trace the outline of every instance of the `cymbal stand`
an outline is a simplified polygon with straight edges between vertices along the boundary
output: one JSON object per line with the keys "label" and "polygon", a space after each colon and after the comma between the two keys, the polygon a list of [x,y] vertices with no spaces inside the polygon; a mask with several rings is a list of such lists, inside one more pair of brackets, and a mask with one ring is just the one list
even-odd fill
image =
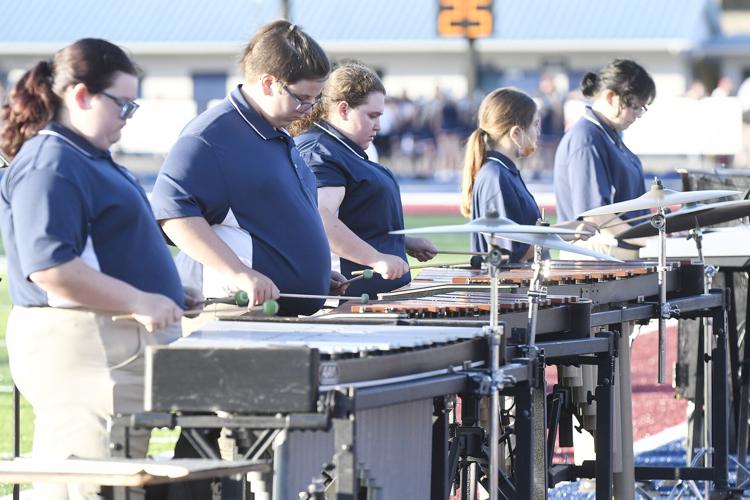
{"label": "cymbal stand", "polygon": [[658,230],[659,246],[658,256],[657,275],[659,293],[658,314],[658,371],[657,382],[661,384],[665,383],[666,373],[666,320],[679,313],[677,309],[672,309],[666,299],[666,226],[665,209],[661,205],[652,217],[650,222],[652,226]]}
{"label": "cymbal stand", "polygon": [[[703,408],[703,446],[698,449],[691,465],[696,465],[700,459],[704,457],[704,465],[709,468],[712,464],[713,445],[712,428],[712,413],[709,409],[709,405],[712,400],[712,370],[708,366],[704,367]],[[690,230],[689,238],[695,241],[699,262],[704,268],[704,293],[708,293],[712,286],[714,276],[718,271],[718,267],[710,264],[706,264],[702,244],[703,232],[696,220],[696,227]],[[704,329],[703,345],[704,359],[708,360],[714,348],[713,321],[711,317],[704,317]],[[735,464],[737,468],[737,487],[742,488],[750,474],[750,470],[744,466],[746,450],[739,449],[737,458],[729,457]],[[705,482],[705,494],[708,499],[710,492],[710,482]],[[747,435],[747,426],[741,426],[738,432]],[[737,442],[746,442],[747,438],[741,436]],[[748,420],[740,415],[740,422]]]}
{"label": "cymbal stand", "polygon": [[503,333],[499,325],[499,294],[498,290],[499,280],[498,274],[502,261],[502,254],[500,248],[493,244],[490,249],[486,260],[490,276],[490,325],[483,328],[488,338],[490,350],[490,425],[489,448],[489,469],[490,483],[489,490],[490,500],[498,500],[500,458],[500,451],[499,447],[500,431],[499,427],[500,399],[499,391],[504,383],[499,377],[499,370],[501,363],[501,353],[503,341]]}
{"label": "cymbal stand", "polygon": [[[712,429],[712,412],[708,410],[712,400],[712,371],[708,365],[703,368],[703,400],[702,415],[703,421],[702,436],[703,440],[702,447],[697,450],[691,465],[696,466],[702,458],[705,467],[711,467],[712,463],[713,444]],[[713,278],[718,270],[716,266],[706,264],[702,246],[703,232],[696,219],[696,226],[691,230],[688,238],[694,240],[698,256],[698,261],[704,269],[704,293],[708,293],[712,286]],[[713,323],[712,318],[706,316],[703,320],[703,349],[704,357],[701,361],[706,363],[714,348],[713,335]],[[707,499],[710,494],[710,481],[705,481],[704,486],[704,494]]]}
{"label": "cymbal stand", "polygon": [[534,259],[532,266],[533,276],[527,293],[529,306],[528,309],[527,338],[529,346],[533,346],[535,342],[537,319],[538,304],[547,299],[547,287],[542,286],[542,281],[549,275],[549,260],[543,260],[542,254],[543,248],[538,245],[533,245]]}

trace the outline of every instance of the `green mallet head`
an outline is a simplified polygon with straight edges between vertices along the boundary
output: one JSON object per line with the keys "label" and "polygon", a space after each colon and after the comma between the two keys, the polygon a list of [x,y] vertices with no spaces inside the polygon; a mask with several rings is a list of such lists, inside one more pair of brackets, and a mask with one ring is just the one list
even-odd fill
{"label": "green mallet head", "polygon": [[277,301],[272,299],[270,299],[263,302],[262,309],[265,314],[273,316],[277,314],[279,310],[279,305]]}
{"label": "green mallet head", "polygon": [[246,291],[242,290],[240,290],[235,293],[234,297],[236,305],[244,307],[248,305],[249,303],[249,297]]}
{"label": "green mallet head", "polygon": [[371,279],[373,276],[373,270],[371,269],[364,269],[362,275],[364,279]]}
{"label": "green mallet head", "polygon": [[360,298],[362,304],[367,304],[369,301],[369,296],[367,293],[363,293]]}

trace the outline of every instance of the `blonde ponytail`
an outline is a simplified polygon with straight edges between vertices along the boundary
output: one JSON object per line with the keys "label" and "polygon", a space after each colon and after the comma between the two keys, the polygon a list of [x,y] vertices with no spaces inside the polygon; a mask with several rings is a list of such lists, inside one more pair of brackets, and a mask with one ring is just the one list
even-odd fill
{"label": "blonde ponytail", "polygon": [[477,173],[482,166],[486,159],[487,148],[486,144],[485,133],[482,129],[476,129],[467,140],[462,179],[461,200],[460,211],[463,216],[468,217],[472,217],[473,197],[473,188]]}

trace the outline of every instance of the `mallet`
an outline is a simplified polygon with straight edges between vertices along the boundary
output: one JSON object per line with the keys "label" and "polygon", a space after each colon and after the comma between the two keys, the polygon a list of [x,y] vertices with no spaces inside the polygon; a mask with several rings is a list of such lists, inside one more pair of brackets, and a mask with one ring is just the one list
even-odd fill
{"label": "mallet", "polygon": [[[350,279],[344,282],[342,285],[346,285],[355,281],[357,281],[363,279],[370,279],[373,277],[374,271],[371,269],[366,269],[361,272],[361,273]],[[353,273],[354,274],[358,272]]]}
{"label": "mallet", "polygon": [[[358,299],[360,303],[365,304],[369,302],[369,295],[365,293],[358,297],[339,295],[324,295],[304,294],[280,293],[278,297],[285,298],[320,299],[329,300],[327,299],[340,300],[353,300]],[[249,297],[246,291],[238,291],[234,297],[236,305],[244,306],[249,303]],[[272,298],[264,302],[264,307],[267,302],[275,302]]]}

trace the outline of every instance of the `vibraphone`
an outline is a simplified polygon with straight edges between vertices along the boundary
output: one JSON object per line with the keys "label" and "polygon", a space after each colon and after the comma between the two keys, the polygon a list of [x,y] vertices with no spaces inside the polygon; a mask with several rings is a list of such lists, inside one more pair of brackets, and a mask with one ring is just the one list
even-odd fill
{"label": "vibraphone", "polygon": [[[411,414],[419,423],[394,431],[402,440],[412,435],[422,444],[427,436],[417,429],[435,418],[430,446],[422,446],[397,466],[411,472],[415,479],[402,484],[422,492],[408,498],[445,498],[458,473],[462,487],[482,476],[456,471],[457,456],[481,465],[483,431],[477,428],[476,405],[464,404],[464,425],[449,425],[451,394],[462,394],[465,401],[487,394],[485,365],[487,346],[479,328],[487,324],[489,289],[476,270],[427,270],[405,291],[382,295],[383,300],[366,306],[344,304],[327,313],[307,318],[263,318],[233,315],[190,337],[193,343],[154,349],[148,364],[151,409],[185,428],[204,425],[285,430],[286,441],[277,438],[276,456],[282,472],[278,471],[273,493],[301,491],[310,480],[322,456],[332,457],[337,498],[350,498],[364,484],[387,491],[386,477],[395,472],[374,457],[383,451],[365,451],[379,438],[361,437],[382,424]],[[590,262],[553,265],[554,283],[547,283],[550,299],[538,312],[537,346],[524,346],[526,322],[525,288],[532,273],[522,266],[502,273],[501,315],[507,342],[504,351],[505,394],[515,396],[517,412],[514,432],[518,443],[513,468],[500,487],[506,497],[521,498],[546,494],[546,485],[581,477],[597,477],[597,498],[611,498],[612,489],[612,386],[612,367],[617,349],[616,336],[626,337],[633,323],[655,317],[656,276],[650,270],[654,263],[619,264],[621,269]],[[552,428],[545,442],[545,408],[534,404],[544,392],[543,366],[548,363],[598,365],[599,373],[592,400],[597,401],[597,462],[576,466],[550,463],[557,428]],[[700,268],[673,262],[666,278],[671,302],[687,316],[713,315],[715,324],[722,324],[724,297],[722,293],[700,294]],[[716,457],[713,468],[636,469],[636,477],[664,479],[682,477],[713,481],[717,489],[727,488],[726,429],[720,403],[727,393],[720,388],[715,392],[714,417]],[[338,335],[346,331],[374,341],[350,349],[316,346],[312,340],[289,340],[288,335],[314,327],[318,333],[329,332],[334,344],[342,342]],[[419,331],[434,336],[420,344],[381,346],[374,340],[383,328],[398,338],[410,339]],[[726,370],[725,330],[717,328],[717,348],[712,357],[712,368],[717,374]],[[244,457],[256,458],[271,445],[267,438],[249,448]],[[406,464],[432,456],[429,474]],[[217,412],[231,417],[189,417],[179,412]],[[263,345],[243,345],[246,340],[272,332],[278,337],[262,339]],[[290,461],[298,448],[306,463],[314,464],[310,470]],[[213,345],[227,334],[239,344],[234,347]],[[356,470],[370,469],[369,481],[356,477]],[[368,411],[379,412],[376,425],[368,423]],[[432,477],[430,488],[424,488],[428,475]],[[551,414],[561,409],[552,405]]]}

